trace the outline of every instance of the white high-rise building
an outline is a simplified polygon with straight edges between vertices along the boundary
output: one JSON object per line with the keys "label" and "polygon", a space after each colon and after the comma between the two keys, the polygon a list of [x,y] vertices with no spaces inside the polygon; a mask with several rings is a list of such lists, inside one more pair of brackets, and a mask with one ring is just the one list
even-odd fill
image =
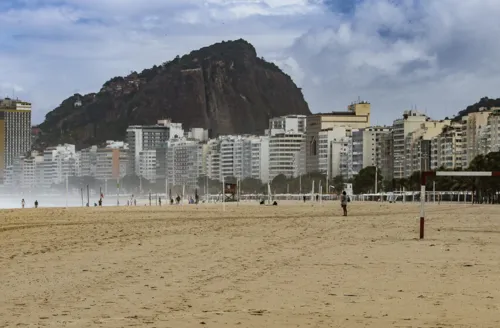
{"label": "white high-rise building", "polygon": [[17,191],[21,190],[30,192],[39,190],[40,186],[38,176],[39,170],[43,161],[43,156],[39,156],[37,152],[32,152],[30,156],[22,156],[16,159],[13,164],[6,168],[5,184],[9,189],[11,191]]}
{"label": "white high-rise building", "polygon": [[271,181],[277,176],[281,174],[285,175],[287,177],[296,177],[305,174],[305,134],[303,133],[295,134],[297,133],[287,133],[285,134],[276,134],[269,137],[269,181]]}
{"label": "white high-rise building", "polygon": [[408,111],[404,111],[402,118],[398,119],[393,122],[393,171],[393,178],[400,179],[405,177],[406,159],[406,155],[405,140],[408,134],[417,130],[420,128],[421,124],[431,119],[425,114],[415,110],[410,110]]}
{"label": "white high-rise building", "polygon": [[462,122],[451,122],[451,124],[443,128],[441,133],[431,139],[431,151],[430,170],[437,170],[441,168],[449,170],[457,168],[463,168],[464,159],[466,156],[465,152],[466,148],[466,145],[463,140],[464,131]]}
{"label": "white high-rise building", "polygon": [[202,161],[205,166],[203,170],[210,179],[222,180],[222,177],[226,178],[233,177],[242,180],[246,178],[254,178],[259,179],[264,182],[268,182],[269,164],[269,137],[265,136],[223,136],[216,139],[212,139],[204,146],[202,151],[205,157]]}
{"label": "white high-rise building", "polygon": [[180,139],[172,139],[167,142],[166,149],[166,169],[168,182],[169,186],[186,186],[194,188],[198,183],[198,179],[201,175],[203,170],[203,163],[202,159],[203,147],[197,140],[188,140],[184,138]]}
{"label": "white high-rise building", "polygon": [[249,177],[256,179],[260,179],[263,183],[267,183],[269,180],[269,137],[265,136],[258,137],[254,137],[247,141],[250,143],[251,150],[250,148],[251,153],[250,160],[244,163],[245,164],[250,167],[250,172]]}
{"label": "white high-rise building", "polygon": [[374,126],[362,129],[353,130],[352,135],[352,144],[353,168],[354,174],[358,174],[361,169],[372,166],[376,166],[379,170],[383,165],[383,158],[382,154],[383,136],[388,135],[392,131],[391,127]]}
{"label": "white high-rise building", "polygon": [[205,169],[205,173],[210,179],[219,180],[221,179],[220,143],[220,139],[212,139],[208,141],[206,147],[205,145],[206,150],[205,155],[206,156],[205,163],[206,167]]}
{"label": "white high-rise building", "polygon": [[270,119],[269,124],[269,129],[265,131],[269,139],[269,172],[268,181],[272,181],[277,176],[282,174],[288,177],[296,177],[305,174],[305,137],[307,120],[307,116],[303,115],[287,115]]}
{"label": "white high-rise building", "polygon": [[306,124],[307,116],[303,115],[288,115],[286,116],[277,117],[269,119],[269,128],[266,132],[266,135],[273,136],[279,134],[300,134],[306,132]]}
{"label": "white high-rise building", "polygon": [[[320,131],[317,135],[318,167],[319,172],[326,174],[329,179],[341,174],[340,170],[341,158],[340,159],[342,149],[349,145],[343,145],[350,142],[351,128],[344,126],[336,126],[331,128]],[[351,156],[351,163],[352,161],[352,154]]]}
{"label": "white high-rise building", "polygon": [[97,145],[96,147],[95,145],[85,149],[80,150],[80,176],[95,176],[96,174],[96,165],[97,149]]}
{"label": "white high-rise building", "polygon": [[75,145],[69,144],[65,144],[54,147],[50,147],[45,150],[43,154],[43,178],[41,179],[43,187],[48,188],[52,185],[65,183],[67,177],[77,176],[79,170],[78,166],[81,164],[80,153],[76,152]]}
{"label": "white high-rise building", "polygon": [[127,130],[127,142],[129,146],[129,172],[130,174],[134,173],[140,176],[140,153],[143,151],[155,150],[163,145],[168,139],[180,138],[184,136],[184,131],[180,123],[174,123],[169,120],[159,120],[158,124],[149,126],[130,126]]}
{"label": "white high-rise building", "polygon": [[96,154],[96,163],[95,178],[102,181],[111,180],[117,180],[125,176],[128,164],[128,150],[125,144],[116,144],[108,144],[108,147],[102,148],[97,149]]}
{"label": "white high-rise building", "polygon": [[143,150],[139,152],[138,157],[138,176],[145,178],[151,182],[155,182],[157,175],[156,176],[157,168],[157,152],[155,148],[151,150]]}

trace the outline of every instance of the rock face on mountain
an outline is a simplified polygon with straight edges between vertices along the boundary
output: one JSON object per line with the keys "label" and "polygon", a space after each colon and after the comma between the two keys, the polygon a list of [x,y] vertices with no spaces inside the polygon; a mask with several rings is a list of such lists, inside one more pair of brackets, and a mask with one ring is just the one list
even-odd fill
{"label": "rock face on mountain", "polygon": [[311,114],[301,91],[290,78],[275,65],[257,57],[255,48],[248,42],[241,40],[218,43],[198,50],[138,73],[134,72],[125,77],[115,77],[105,83],[99,92],[85,95],[76,94],[62,102],[60,106],[47,114],[44,122],[40,125],[43,135],[40,139],[40,147],[63,143],[74,143],[80,148],[110,140],[123,140],[127,126],[137,124],[154,124],[159,119],[168,118],[183,124],[184,128],[200,127],[209,129],[211,137],[227,134],[246,134],[261,133],[267,128],[269,118],[289,114]]}

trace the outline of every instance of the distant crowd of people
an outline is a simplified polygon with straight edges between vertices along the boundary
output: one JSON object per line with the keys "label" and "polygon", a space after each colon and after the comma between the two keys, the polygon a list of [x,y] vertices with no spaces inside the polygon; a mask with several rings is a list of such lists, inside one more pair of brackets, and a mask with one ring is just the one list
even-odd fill
{"label": "distant crowd of people", "polygon": [[[347,206],[350,201],[350,197],[347,195],[346,191],[343,191],[340,197],[340,202],[343,212],[343,216],[347,216],[348,212],[347,210]],[[133,194],[130,200],[127,200],[127,206],[137,206],[137,201]],[[195,198],[189,197],[189,204],[199,204],[199,198],[198,194],[195,194]],[[93,203],[96,208],[97,206],[102,207],[103,201],[103,196],[102,194],[97,203]],[[180,204],[181,198],[177,193],[177,197],[175,198],[175,202],[178,206]],[[25,199],[22,199],[21,202],[22,208],[24,209],[26,204]],[[161,197],[158,197],[158,205],[161,206],[162,204]],[[34,208],[38,208],[38,200],[35,200],[34,204]],[[170,204],[173,205],[174,203],[174,199],[170,197]],[[304,204],[307,200],[307,197],[304,194],[303,199]],[[259,204],[263,205],[265,204],[265,200],[261,200]],[[275,200],[272,205],[277,206],[278,204]],[[316,195],[316,201],[319,201],[319,195]],[[87,201],[86,207],[91,206]]]}

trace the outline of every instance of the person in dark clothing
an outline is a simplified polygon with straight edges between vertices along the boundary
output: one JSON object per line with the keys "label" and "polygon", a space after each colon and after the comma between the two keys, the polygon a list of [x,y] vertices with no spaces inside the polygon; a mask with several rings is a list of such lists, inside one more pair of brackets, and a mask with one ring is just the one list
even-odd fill
{"label": "person in dark clothing", "polygon": [[346,191],[343,191],[340,198],[341,204],[341,206],[343,210],[343,216],[347,216],[347,209],[348,197],[346,193]]}
{"label": "person in dark clothing", "polygon": [[35,206],[35,208],[38,208],[38,202],[36,199],[34,204]]}

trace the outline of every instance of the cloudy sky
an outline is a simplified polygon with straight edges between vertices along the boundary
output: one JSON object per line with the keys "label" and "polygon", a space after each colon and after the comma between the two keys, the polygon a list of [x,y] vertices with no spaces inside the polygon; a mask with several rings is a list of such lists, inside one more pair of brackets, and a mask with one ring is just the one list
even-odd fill
{"label": "cloudy sky", "polygon": [[289,74],[302,89],[313,113],[342,110],[351,102],[360,98],[371,102],[373,107],[373,123],[385,124],[400,116],[403,110],[416,107],[436,118],[450,116],[484,96],[500,98],[500,44],[497,40],[500,33],[500,0],[0,0],[0,97],[15,95],[34,103],[34,123],[41,123],[46,113],[72,94],[98,91],[103,83],[111,77],[146,68],[203,46],[223,40],[243,38],[255,45],[259,55],[276,63]]}

